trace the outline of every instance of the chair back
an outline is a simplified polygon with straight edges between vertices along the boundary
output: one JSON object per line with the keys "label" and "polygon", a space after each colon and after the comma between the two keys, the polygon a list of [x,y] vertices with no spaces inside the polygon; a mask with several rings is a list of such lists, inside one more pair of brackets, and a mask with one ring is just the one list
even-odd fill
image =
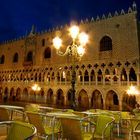
{"label": "chair back", "polygon": [[28,112],[27,110],[26,114],[28,118],[29,122],[30,123],[34,125],[37,129],[37,133],[42,134],[40,135],[45,134],[45,129],[44,128],[43,121],[41,120],[43,120],[40,114],[38,113],[32,112]]}
{"label": "chair back", "polygon": [[0,107],[0,121],[9,121],[10,119],[10,115],[8,109]]}
{"label": "chair back", "polygon": [[80,120],[79,120],[75,118],[61,118],[60,121],[61,119],[62,132],[63,138],[68,138],[70,140],[83,140],[82,136],[81,127]]}
{"label": "chair back", "polygon": [[32,125],[28,123],[15,121],[3,121],[5,122],[0,122],[1,125],[4,125],[5,124],[9,126],[10,124],[10,129],[9,127],[8,132],[6,140],[32,140],[32,139],[36,133],[36,128]]}
{"label": "chair back", "polygon": [[112,117],[107,115],[101,114],[97,117],[97,119],[94,135],[102,136],[100,137],[105,138],[110,138],[111,134],[111,131],[113,127],[113,122],[116,120]]}

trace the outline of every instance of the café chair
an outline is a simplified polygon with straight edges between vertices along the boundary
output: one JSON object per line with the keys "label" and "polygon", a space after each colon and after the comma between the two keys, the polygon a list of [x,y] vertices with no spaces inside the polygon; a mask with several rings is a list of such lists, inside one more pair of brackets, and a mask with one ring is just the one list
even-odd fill
{"label": "caf\u00e9 chair", "polygon": [[60,118],[62,130],[62,139],[75,140],[92,140],[92,138],[93,134],[89,132],[86,132],[82,131],[81,121],[82,120],[75,117],[63,117],[61,118]]}
{"label": "caf\u00e9 chair", "polygon": [[49,138],[50,136],[53,140],[55,135],[56,136],[58,137],[60,133],[60,126],[55,117],[56,116],[49,116],[46,114],[35,112],[31,112],[27,111],[24,113],[26,113],[29,123],[33,124],[37,129],[37,137],[40,138],[45,139],[45,140]]}
{"label": "caf\u00e9 chair", "polygon": [[32,140],[36,133],[36,127],[28,123],[17,121],[2,121],[4,122],[0,122],[0,126],[4,127],[4,126],[8,128],[8,132],[7,130],[6,133],[4,136],[6,140]]}
{"label": "caf\u00e9 chair", "polygon": [[0,122],[3,121],[9,121],[10,119],[10,115],[9,111],[5,108],[0,107]]}
{"label": "caf\u00e9 chair", "polygon": [[96,122],[93,123],[93,126],[95,123],[95,129],[93,133],[93,139],[100,139],[105,140],[103,139],[111,140],[112,138],[112,133],[113,125],[115,121],[115,118],[111,116],[103,114],[98,114],[100,115],[96,115],[94,116],[93,114],[93,118],[96,117]]}

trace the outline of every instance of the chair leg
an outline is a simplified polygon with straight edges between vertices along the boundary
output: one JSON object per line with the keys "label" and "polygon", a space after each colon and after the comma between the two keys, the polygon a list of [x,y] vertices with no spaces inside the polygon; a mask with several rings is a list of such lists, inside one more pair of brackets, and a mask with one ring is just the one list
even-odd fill
{"label": "chair leg", "polygon": [[117,124],[117,127],[118,137],[120,133],[119,124]]}

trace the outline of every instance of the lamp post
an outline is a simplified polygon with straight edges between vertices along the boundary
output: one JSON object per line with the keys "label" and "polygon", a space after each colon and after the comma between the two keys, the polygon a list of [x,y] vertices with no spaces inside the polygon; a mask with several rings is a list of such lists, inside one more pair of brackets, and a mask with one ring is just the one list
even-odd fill
{"label": "lamp post", "polygon": [[[34,92],[34,96],[36,97],[36,93],[37,92],[41,90],[41,87],[37,84],[35,84],[31,87]],[[35,102],[36,100],[36,99],[35,97]]]}
{"label": "lamp post", "polygon": [[75,98],[75,91],[76,93],[75,87],[76,75],[75,68],[75,64],[76,60],[78,60],[84,55],[85,51],[84,47],[88,41],[88,35],[86,33],[82,32],[79,31],[79,27],[75,25],[74,25],[70,27],[69,32],[72,39],[72,44],[68,45],[65,52],[60,51],[60,47],[62,46],[62,42],[61,37],[60,39],[57,35],[53,40],[53,44],[54,46],[57,50],[57,54],[61,56],[66,56],[66,55],[71,57],[72,63],[72,72],[71,77],[72,75],[71,82],[71,93],[70,104],[73,109],[75,109],[76,105]]}

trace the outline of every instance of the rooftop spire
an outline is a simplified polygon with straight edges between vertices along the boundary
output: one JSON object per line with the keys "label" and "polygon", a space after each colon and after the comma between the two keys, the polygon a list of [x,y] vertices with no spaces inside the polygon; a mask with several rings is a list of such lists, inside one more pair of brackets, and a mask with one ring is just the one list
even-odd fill
{"label": "rooftop spire", "polygon": [[35,35],[35,26],[33,24],[30,32],[29,35],[29,36],[34,35]]}
{"label": "rooftop spire", "polygon": [[137,11],[137,6],[135,0],[133,0],[133,2],[132,7],[134,11]]}

